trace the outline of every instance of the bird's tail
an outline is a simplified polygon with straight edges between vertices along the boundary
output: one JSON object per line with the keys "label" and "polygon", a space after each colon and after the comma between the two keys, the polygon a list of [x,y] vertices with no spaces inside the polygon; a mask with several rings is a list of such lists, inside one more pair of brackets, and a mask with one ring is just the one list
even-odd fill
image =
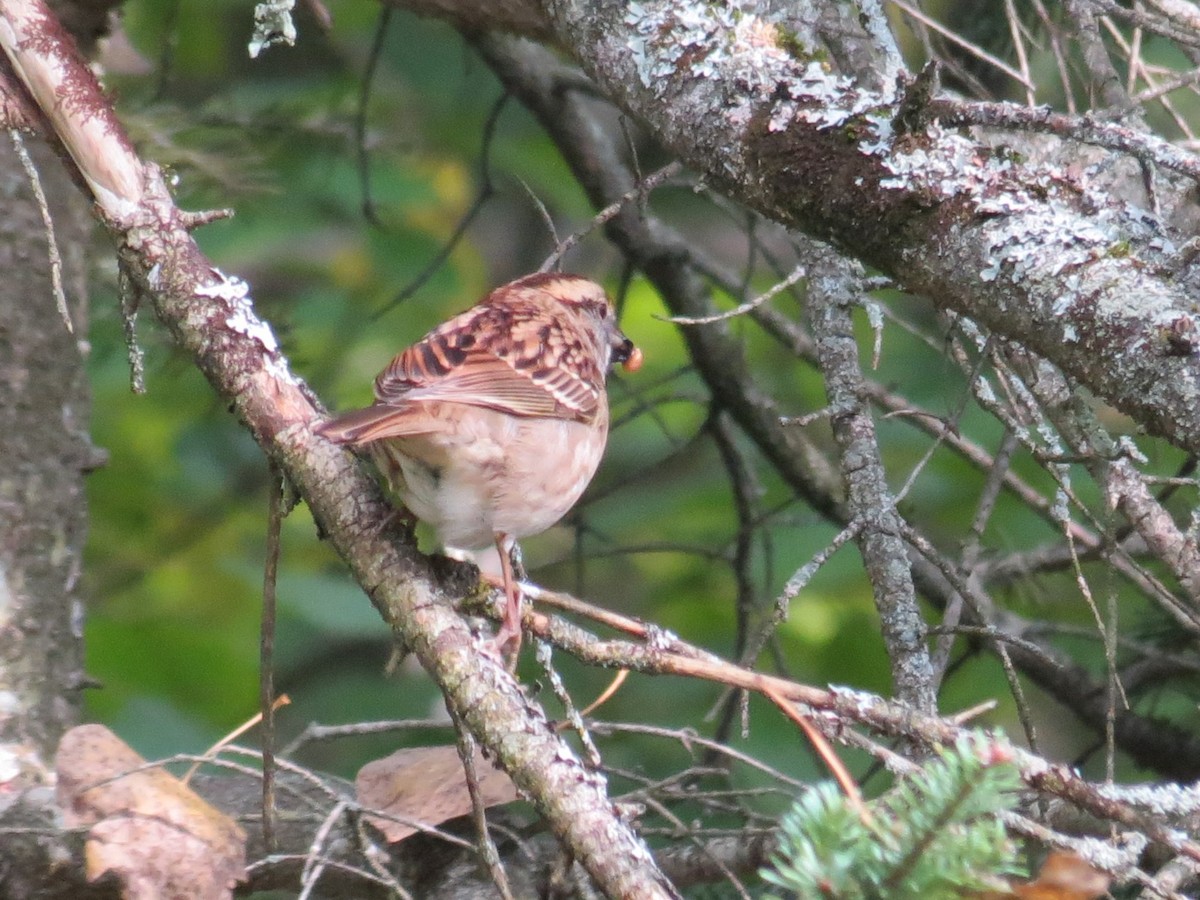
{"label": "bird's tail", "polygon": [[404,417],[395,406],[377,404],[372,406],[340,414],[317,425],[314,430],[318,434],[335,443],[353,445],[357,446],[403,433],[408,433],[409,429],[401,426]]}

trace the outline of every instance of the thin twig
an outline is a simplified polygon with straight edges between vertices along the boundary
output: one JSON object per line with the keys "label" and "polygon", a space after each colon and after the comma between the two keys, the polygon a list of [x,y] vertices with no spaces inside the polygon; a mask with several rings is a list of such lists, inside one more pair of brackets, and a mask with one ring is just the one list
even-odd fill
{"label": "thin twig", "polygon": [[260,712],[262,719],[260,732],[262,755],[262,828],[264,844],[268,853],[274,852],[276,820],[275,791],[275,739],[274,664],[273,657],[276,622],[277,578],[281,547],[281,531],[283,516],[283,494],[285,487],[281,472],[271,462],[269,477],[269,503],[262,599],[263,597],[260,637]]}
{"label": "thin twig", "polygon": [[807,271],[805,266],[799,265],[786,278],[758,297],[727,311],[713,315],[698,317],[678,316],[666,317],[654,316],[656,318],[676,324],[692,326],[697,325],[705,325],[728,320],[747,313],[768,302],[780,293],[786,290],[806,276]]}
{"label": "thin twig", "polygon": [[680,172],[683,167],[677,162],[673,162],[642,180],[638,181],[636,187],[628,191],[616,201],[595,214],[585,228],[571,234],[557,243],[555,250],[539,267],[538,272],[547,272],[556,268],[566,254],[585,236],[620,213],[631,200],[637,200],[639,204],[643,204],[653,190]]}
{"label": "thin twig", "polygon": [[386,4],[381,4],[370,49],[367,58],[367,65],[360,82],[360,89],[354,123],[355,148],[362,196],[362,211],[366,220],[376,228],[382,229],[383,225],[377,214],[371,193],[370,172],[370,158],[366,138],[368,106],[373,82],[382,53],[383,45],[394,9]]}
{"label": "thin twig", "polygon": [[69,310],[62,278],[62,262],[47,199],[43,189],[41,179],[19,131],[11,128],[9,133],[16,153],[33,191],[38,209],[42,219],[50,266],[50,275],[52,288],[60,316],[68,332],[74,335],[74,327]]}
{"label": "thin twig", "polygon": [[479,778],[475,766],[476,743],[473,737],[456,715],[452,708],[448,708],[456,730],[458,754],[463,765],[465,780],[472,806],[472,816],[476,830],[478,851],[502,900],[515,900],[497,848],[489,832],[486,814],[486,804],[480,790]]}

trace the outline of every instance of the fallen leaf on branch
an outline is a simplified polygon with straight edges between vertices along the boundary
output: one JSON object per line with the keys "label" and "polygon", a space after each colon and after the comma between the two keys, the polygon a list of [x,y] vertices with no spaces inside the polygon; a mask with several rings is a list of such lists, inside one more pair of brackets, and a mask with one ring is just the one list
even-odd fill
{"label": "fallen leaf on branch", "polygon": [[[384,758],[367,763],[360,770],[356,778],[357,799],[362,806],[398,817],[431,826],[471,812],[472,806],[462,762],[454,745],[400,749]],[[479,791],[486,808],[517,800],[517,790],[507,775],[476,751],[474,759],[474,768],[479,781]],[[390,843],[401,841],[422,829],[378,816],[367,816],[367,820],[382,832]]]}
{"label": "fallen leaf on branch", "polygon": [[86,846],[86,872],[91,881],[110,871],[120,878],[126,900],[224,900],[231,897],[233,886],[245,876],[245,834],[234,820],[212,807],[179,780],[161,768],[140,769],[146,762],[107,728],[95,724],[76,727],[63,736],[56,758],[57,796],[67,827],[91,826]]}
{"label": "fallen leaf on branch", "polygon": [[1095,900],[1107,892],[1111,881],[1110,876],[1094,867],[1078,855],[1067,851],[1055,850],[1047,857],[1035,880],[1021,884],[1013,884],[1008,891],[983,894],[980,900],[1008,900],[1013,897],[1022,900]]}
{"label": "fallen leaf on branch", "polygon": [[1074,853],[1056,850],[1047,857],[1036,879],[1028,884],[1015,886],[1014,894],[1022,900],[1093,900],[1107,893],[1111,878]]}

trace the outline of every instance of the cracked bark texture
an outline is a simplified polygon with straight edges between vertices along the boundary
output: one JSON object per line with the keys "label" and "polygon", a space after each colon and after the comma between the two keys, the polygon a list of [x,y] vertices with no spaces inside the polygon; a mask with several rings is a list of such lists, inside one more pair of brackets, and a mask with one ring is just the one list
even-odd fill
{"label": "cracked bark texture", "polygon": [[[65,325],[54,294],[48,238],[34,188],[7,129],[0,138],[0,190],[4,213],[0,220],[0,382],[0,772],[0,781],[16,775],[18,784],[38,783],[46,778],[59,737],[78,720],[84,684],[82,556],[88,521],[84,477],[105,460],[105,451],[92,445],[89,435],[90,394],[84,366],[88,352],[87,249],[94,225],[73,171],[64,168],[54,148],[27,132],[21,139],[42,181],[62,267],[61,277],[74,333]],[[63,1],[53,7],[87,50],[106,32],[114,0]],[[7,57],[0,59],[0,119],[9,127],[42,131],[46,122],[24,91],[19,90]]]}

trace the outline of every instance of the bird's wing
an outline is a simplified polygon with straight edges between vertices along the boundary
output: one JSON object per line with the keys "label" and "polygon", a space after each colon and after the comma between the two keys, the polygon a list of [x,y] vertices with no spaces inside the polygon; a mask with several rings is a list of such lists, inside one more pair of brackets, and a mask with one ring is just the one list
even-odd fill
{"label": "bird's wing", "polygon": [[485,407],[515,416],[563,418],[586,422],[594,420],[600,408],[605,377],[587,336],[570,317],[548,315],[544,304],[513,302],[511,298],[502,305],[479,305],[452,319],[395,357],[375,381],[377,405],[405,405],[429,400]]}

